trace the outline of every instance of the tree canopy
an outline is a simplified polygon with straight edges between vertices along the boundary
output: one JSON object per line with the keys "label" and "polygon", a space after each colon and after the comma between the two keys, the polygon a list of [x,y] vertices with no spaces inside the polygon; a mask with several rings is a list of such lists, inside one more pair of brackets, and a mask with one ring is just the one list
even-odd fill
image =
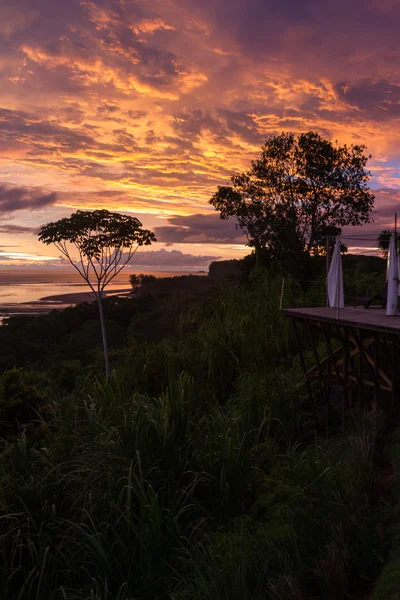
{"label": "tree canopy", "polygon": [[318,254],[326,231],[333,227],[340,233],[342,226],[349,225],[355,226],[370,222],[375,196],[368,190],[368,182],[371,176],[365,167],[370,156],[365,155],[365,145],[339,146],[311,131],[296,137],[293,133],[284,133],[267,139],[262,149],[260,159],[252,161],[252,167],[247,172],[232,174],[231,185],[219,187],[209,202],[220,212],[222,220],[233,216],[237,221],[237,225],[247,236],[249,245],[257,250],[266,250],[269,257],[296,263],[299,256]]}
{"label": "tree canopy", "polygon": [[[147,245],[156,240],[153,232],[142,228],[142,224],[137,218],[104,210],[86,211],[79,210],[71,216],[43,226],[39,233],[39,240],[48,245],[53,244],[79,273],[90,287],[98,301],[105,359],[106,380],[109,376],[109,365],[107,339],[103,311],[102,300],[104,289],[121,271],[130,261],[136,251],[140,246]],[[78,257],[71,256],[70,245],[75,248]]]}
{"label": "tree canopy", "polygon": [[[156,240],[153,232],[142,228],[142,224],[137,218],[103,209],[104,210],[86,211],[78,210],[69,217],[44,225],[39,232],[39,240],[48,245],[54,244],[57,248],[78,271],[93,289],[92,282],[96,281],[98,290],[103,291],[106,286],[126,265],[140,246],[150,244]],[[72,244],[78,253],[76,259],[71,255],[68,244]]]}
{"label": "tree canopy", "polygon": [[[394,231],[389,229],[385,229],[380,232],[377,242],[378,242],[378,251],[386,258],[388,254],[389,246],[391,237]],[[400,244],[400,240],[398,236],[397,241],[398,250],[399,250]]]}

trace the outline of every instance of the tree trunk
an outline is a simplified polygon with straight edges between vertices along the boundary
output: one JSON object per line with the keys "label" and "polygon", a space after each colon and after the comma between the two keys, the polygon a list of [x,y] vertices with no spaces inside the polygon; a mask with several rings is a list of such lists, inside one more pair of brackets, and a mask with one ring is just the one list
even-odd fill
{"label": "tree trunk", "polygon": [[102,294],[100,290],[97,297],[99,307],[100,319],[102,335],[104,355],[105,363],[106,380],[108,383],[109,377],[109,362],[108,349],[106,332],[103,309]]}

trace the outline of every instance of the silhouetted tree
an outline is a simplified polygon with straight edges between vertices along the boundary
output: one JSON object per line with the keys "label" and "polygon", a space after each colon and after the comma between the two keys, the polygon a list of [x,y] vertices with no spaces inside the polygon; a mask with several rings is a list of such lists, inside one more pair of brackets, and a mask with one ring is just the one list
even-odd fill
{"label": "silhouetted tree", "polygon": [[339,228],[345,225],[359,225],[369,222],[375,196],[369,191],[367,183],[372,175],[365,168],[369,156],[364,155],[365,146],[336,146],[313,131],[297,136],[288,132],[268,139],[262,148],[261,158],[252,162],[252,168],[246,172],[234,174],[231,178],[232,185],[220,186],[210,201],[223,219],[235,217],[239,228],[247,235],[249,245],[257,251],[267,251],[267,256],[295,266],[301,256],[309,256],[316,253],[327,227]]}
{"label": "silhouetted tree", "polygon": [[[139,246],[147,245],[156,240],[154,234],[149,230],[142,228],[142,224],[137,218],[105,210],[85,211],[79,210],[68,218],[64,218],[56,222],[48,224],[42,227],[39,233],[39,240],[46,244],[53,244],[68,260],[90,287],[98,302],[104,351],[106,376],[107,382],[109,377],[109,365],[107,339],[103,311],[103,292],[106,287],[121,271],[130,261]],[[68,245],[72,246],[78,252],[78,258],[72,256]]]}
{"label": "silhouetted tree", "polygon": [[[378,251],[386,258],[388,254],[390,240],[392,235],[393,231],[389,229],[386,229],[381,231],[378,238]],[[398,246],[400,242],[398,238]]]}
{"label": "silhouetted tree", "polygon": [[129,280],[133,290],[136,291],[144,284],[148,283],[152,283],[156,281],[157,278],[153,275],[149,274],[131,274],[129,278]]}
{"label": "silhouetted tree", "polygon": [[[327,244],[327,237],[329,244],[329,252],[331,257],[332,255],[336,241],[336,237],[341,235],[341,228],[337,227],[331,225],[321,229],[321,233],[316,240],[316,244],[314,248],[311,252],[314,255],[326,256]],[[341,252],[344,254],[348,252],[348,248],[346,244],[341,243]]]}

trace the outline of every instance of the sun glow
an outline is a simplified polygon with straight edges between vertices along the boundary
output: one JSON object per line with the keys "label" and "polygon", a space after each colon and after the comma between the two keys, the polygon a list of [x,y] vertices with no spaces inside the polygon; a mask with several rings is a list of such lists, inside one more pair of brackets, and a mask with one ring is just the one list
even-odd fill
{"label": "sun glow", "polygon": [[27,261],[40,262],[58,261],[59,259],[55,257],[31,254],[27,253],[19,252],[6,252],[0,251],[0,261],[3,262],[8,259],[9,260]]}

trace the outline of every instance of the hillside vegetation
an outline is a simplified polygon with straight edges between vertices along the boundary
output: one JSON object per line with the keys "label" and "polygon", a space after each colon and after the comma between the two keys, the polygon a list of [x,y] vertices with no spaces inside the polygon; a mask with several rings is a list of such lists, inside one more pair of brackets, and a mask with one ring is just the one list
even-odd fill
{"label": "hillside vegetation", "polygon": [[[372,587],[388,557],[397,510],[383,497],[378,475],[383,459],[381,450],[386,418],[379,412],[350,415],[345,432],[333,425],[327,432],[318,387],[314,387],[312,402],[304,385],[291,324],[278,311],[282,277],[257,267],[247,275],[228,280],[162,284],[134,299],[109,299],[105,308],[111,347],[111,376],[109,384],[104,383],[96,306],[84,305],[46,316],[12,318],[0,330],[0,357],[1,481],[0,588],[4,599],[112,600],[258,600],[347,599]],[[286,306],[324,302],[324,273],[317,269],[310,282],[287,280],[284,299]],[[353,264],[347,272],[346,296],[361,295],[380,284],[384,274]]]}

